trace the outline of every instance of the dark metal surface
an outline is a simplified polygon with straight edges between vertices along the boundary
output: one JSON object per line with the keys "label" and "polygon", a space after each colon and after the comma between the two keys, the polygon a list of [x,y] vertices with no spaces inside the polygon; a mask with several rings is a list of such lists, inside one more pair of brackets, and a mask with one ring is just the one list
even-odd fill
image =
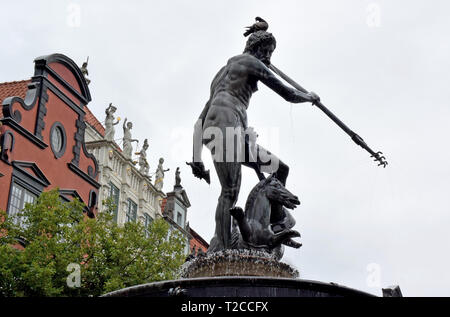
{"label": "dark metal surface", "polygon": [[[235,206],[240,190],[242,165],[253,168],[260,180],[265,177],[263,173],[274,174],[284,186],[289,172],[289,167],[274,155],[257,144],[253,145],[258,157],[250,159],[246,156],[243,161],[235,157],[236,149],[226,147],[234,143],[227,139],[227,129],[231,128],[244,131],[248,130],[247,110],[253,93],[257,91],[257,85],[260,81],[286,100],[293,103],[310,102],[317,100],[318,96],[307,94],[283,84],[268,67],[273,52],[276,46],[275,37],[270,33],[265,31],[269,27],[262,24],[267,23],[261,19],[256,26],[248,28],[251,34],[248,39],[243,53],[229,59],[226,65],[221,68],[214,78],[211,85],[210,97],[199,117],[194,130],[194,145],[201,144],[198,148],[194,146],[193,163],[188,163],[192,168],[194,176],[204,179],[208,182],[208,174],[201,159],[202,144],[208,145],[213,139],[202,138],[208,129],[220,130],[223,141],[223,157],[218,157],[213,154],[214,166],[222,188],[215,214],[216,229],[208,252],[214,252],[230,248],[231,242],[231,219],[229,210]],[[260,158],[261,152],[279,163],[274,166],[270,166]],[[278,217],[277,221],[281,221],[282,205],[272,207],[274,218]],[[246,144],[246,154],[250,146],[246,140],[241,140],[241,144]]]}
{"label": "dark metal surface", "polygon": [[[302,245],[292,240],[295,237],[300,237],[300,233],[292,229],[296,222],[286,208],[293,209],[297,207],[300,203],[298,197],[289,192],[279,180],[275,176],[270,176],[257,184],[249,194],[245,208],[245,213],[240,207],[236,207],[229,209],[231,214],[237,222],[237,226],[233,226],[232,235],[232,248],[239,249],[263,250],[274,255],[279,261],[283,254],[282,244],[298,248]],[[272,208],[275,204],[287,207],[280,210],[283,211],[282,220],[275,223],[271,220]]]}
{"label": "dark metal surface", "polygon": [[333,283],[325,283],[314,281],[297,279],[279,278],[255,277],[214,277],[212,278],[205,278],[183,279],[145,284],[131,287],[116,291],[103,295],[106,297],[165,297],[182,295],[188,297],[373,297],[374,295]]}

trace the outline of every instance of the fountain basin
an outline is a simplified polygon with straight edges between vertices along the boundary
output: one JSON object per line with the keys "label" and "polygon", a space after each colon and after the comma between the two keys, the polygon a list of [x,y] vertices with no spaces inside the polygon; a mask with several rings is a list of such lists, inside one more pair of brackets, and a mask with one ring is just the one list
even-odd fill
{"label": "fountain basin", "polygon": [[373,297],[374,295],[350,288],[332,283],[324,283],[315,281],[287,278],[261,277],[248,276],[225,276],[221,277],[213,277],[193,278],[151,283],[134,286],[109,293],[104,295],[106,297],[169,297],[173,296],[192,297]]}

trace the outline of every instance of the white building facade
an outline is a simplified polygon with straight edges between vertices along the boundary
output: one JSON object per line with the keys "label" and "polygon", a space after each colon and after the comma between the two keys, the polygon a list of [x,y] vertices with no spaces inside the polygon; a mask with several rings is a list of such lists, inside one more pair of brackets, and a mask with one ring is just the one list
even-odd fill
{"label": "white building facade", "polygon": [[191,236],[187,219],[187,209],[191,206],[185,190],[180,186],[175,186],[173,192],[163,193],[164,171],[161,166],[164,159],[160,159],[159,173],[155,172],[156,181],[152,179],[138,168],[137,159],[128,158],[119,146],[112,140],[107,140],[104,135],[110,135],[111,131],[106,131],[102,124],[88,110],[86,118],[85,141],[87,150],[94,155],[97,160],[99,175],[98,181],[102,187],[99,189],[98,206],[99,213],[105,210],[104,201],[110,198],[115,206],[114,217],[119,226],[131,221],[140,221],[147,228],[154,219],[161,217],[169,223],[170,231],[176,230],[182,233],[186,240],[185,254],[191,252],[189,247]]}
{"label": "white building facade", "polygon": [[99,182],[102,186],[99,190],[98,207],[100,212],[104,211],[106,207],[102,205],[105,199],[111,198],[115,206],[114,216],[118,224],[123,224],[129,221],[140,221],[145,225],[149,225],[152,220],[162,216],[161,203],[166,196],[163,192],[154,186],[150,177],[141,173],[132,160],[125,157],[117,144],[113,141],[109,141],[88,122],[85,131],[85,138],[87,150],[94,155],[97,160],[99,169]]}

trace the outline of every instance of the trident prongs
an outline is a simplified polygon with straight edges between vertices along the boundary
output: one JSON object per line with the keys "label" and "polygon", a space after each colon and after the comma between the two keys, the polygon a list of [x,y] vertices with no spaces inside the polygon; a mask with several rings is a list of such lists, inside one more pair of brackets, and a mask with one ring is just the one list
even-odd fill
{"label": "trident prongs", "polygon": [[379,166],[383,166],[384,169],[388,164],[388,162],[384,161],[380,161],[378,165]]}
{"label": "trident prongs", "polygon": [[380,151],[370,156],[374,158],[374,161],[378,161],[379,162],[378,166],[383,166],[384,169],[388,164],[388,161],[387,163],[385,156],[382,156],[383,153]]}

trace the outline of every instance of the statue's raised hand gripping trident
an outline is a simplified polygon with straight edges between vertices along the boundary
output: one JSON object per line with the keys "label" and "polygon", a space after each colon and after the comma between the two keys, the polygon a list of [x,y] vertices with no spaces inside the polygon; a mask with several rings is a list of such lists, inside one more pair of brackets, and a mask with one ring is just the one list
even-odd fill
{"label": "statue's raised hand gripping trident", "polygon": [[[260,180],[264,178],[264,173],[271,173],[285,186],[289,170],[288,166],[269,152],[255,143],[256,136],[253,130],[247,126],[247,110],[252,94],[257,91],[257,85],[259,80],[286,100],[293,103],[310,102],[317,102],[319,98],[316,94],[303,92],[284,85],[269,68],[271,56],[276,46],[276,41],[273,35],[266,31],[268,27],[267,23],[259,18],[265,23],[258,22],[245,33],[250,34],[243,53],[229,59],[226,65],[220,69],[212,82],[210,90],[210,97],[203,110],[194,128],[194,145],[193,162],[189,163],[195,176],[203,178],[209,183],[209,175],[205,169],[201,158],[202,144],[206,145],[212,153],[215,168],[222,187],[216,210],[215,219],[216,223],[215,234],[210,244],[209,252],[231,248],[231,218],[229,210],[237,203],[241,182],[241,165],[253,168]],[[271,220],[274,223],[284,217],[281,204],[272,211]]]}

